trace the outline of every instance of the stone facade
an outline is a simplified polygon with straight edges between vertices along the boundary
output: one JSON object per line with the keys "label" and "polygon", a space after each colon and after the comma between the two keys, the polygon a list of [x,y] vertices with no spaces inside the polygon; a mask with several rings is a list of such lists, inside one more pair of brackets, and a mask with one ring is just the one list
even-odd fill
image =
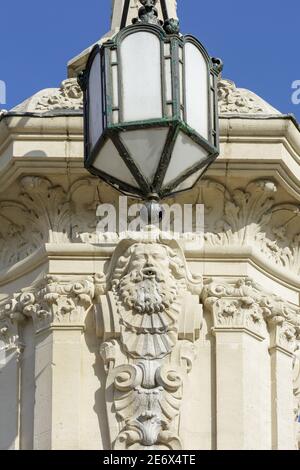
{"label": "stone facade", "polygon": [[97,235],[96,207],[100,203],[119,202],[116,191],[88,174],[83,167],[82,96],[75,79],[68,79],[57,89],[44,90],[9,112],[2,113],[0,119],[0,449],[194,449],[299,449],[300,375],[299,335],[300,331],[300,129],[292,117],[283,115],[251,92],[237,88],[232,81],[221,79],[219,86],[221,155],[194,189],[168,202],[205,204],[205,238],[203,246],[196,241],[178,240],[159,232]]}

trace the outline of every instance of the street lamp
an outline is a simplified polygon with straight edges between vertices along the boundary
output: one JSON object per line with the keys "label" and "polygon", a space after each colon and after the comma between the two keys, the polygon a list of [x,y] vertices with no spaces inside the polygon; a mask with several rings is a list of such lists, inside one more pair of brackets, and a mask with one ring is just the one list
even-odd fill
{"label": "street lamp", "polygon": [[210,58],[202,44],[192,36],[182,36],[179,32],[178,21],[171,19],[162,24],[155,7],[157,0],[140,0],[139,18],[135,20],[133,25],[126,27],[103,45],[96,45],[90,54],[86,69],[79,78],[84,94],[85,149],[85,166],[89,172],[100,177],[123,193],[147,200],[158,200],[193,187],[219,153],[217,98],[216,85],[220,62]]}

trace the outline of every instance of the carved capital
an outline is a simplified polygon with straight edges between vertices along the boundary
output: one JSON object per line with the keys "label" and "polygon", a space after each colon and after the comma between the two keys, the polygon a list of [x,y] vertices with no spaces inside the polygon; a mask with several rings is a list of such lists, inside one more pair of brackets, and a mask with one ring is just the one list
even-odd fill
{"label": "carved capital", "polygon": [[270,348],[278,347],[289,354],[293,354],[296,347],[296,341],[299,337],[300,331],[300,311],[299,307],[284,301],[275,295],[268,294],[262,290],[260,286],[250,279],[242,279],[235,284],[219,283],[211,280],[207,281],[202,294],[202,298],[204,305],[212,314],[215,328],[232,329],[243,328],[250,332],[256,334],[263,339],[270,336]]}
{"label": "carved capital", "polygon": [[263,313],[263,308],[259,305],[260,297],[254,286],[254,283],[249,280],[242,280],[233,285],[222,283],[209,282],[204,288],[202,298],[205,307],[212,313],[214,328],[226,330],[237,330],[243,329],[254,335],[261,340],[265,338],[266,334],[266,330]]}
{"label": "carved capital", "polygon": [[270,334],[270,346],[271,350],[278,349],[292,356],[294,355],[297,345],[297,339],[299,338],[300,330],[300,309],[285,302],[275,296],[262,296],[261,305],[264,310],[264,316],[269,328]]}
{"label": "carved capital", "polygon": [[[2,304],[0,307],[0,354],[6,354],[10,352],[16,352],[18,358],[22,352],[23,348],[23,344],[20,340],[19,331],[19,322],[24,320],[23,316],[17,312],[12,311],[9,307],[10,304]],[[0,358],[1,361],[1,355]]]}
{"label": "carved capital", "polygon": [[56,277],[46,276],[44,280],[33,287],[25,291],[15,295],[13,299],[4,306],[10,317],[16,317],[21,319],[32,318],[35,328],[36,334],[51,327],[84,327],[84,322],[87,311],[92,307],[92,300],[94,296],[94,283],[92,278],[70,282]]}
{"label": "carved capital", "polygon": [[43,299],[48,306],[52,320],[52,326],[84,326],[85,315],[92,306],[92,300],[94,296],[94,284],[92,278],[71,282],[64,282],[58,278],[49,277],[46,284],[38,293],[38,299]]}

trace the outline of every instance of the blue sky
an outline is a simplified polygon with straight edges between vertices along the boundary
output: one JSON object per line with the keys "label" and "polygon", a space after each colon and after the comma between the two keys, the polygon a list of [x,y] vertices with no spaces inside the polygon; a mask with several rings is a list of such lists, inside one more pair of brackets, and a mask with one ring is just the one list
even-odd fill
{"label": "blue sky", "polygon": [[[211,55],[221,57],[225,64],[223,76],[234,80],[238,86],[251,89],[284,113],[294,113],[300,122],[300,105],[293,104],[291,99],[293,82],[300,79],[300,43],[299,34],[300,4],[299,0],[215,0],[178,0],[182,32],[194,34],[206,47]],[[7,87],[7,105],[2,107],[9,109],[43,88],[58,86],[66,76],[66,65],[67,61],[102,36],[109,28],[109,21],[111,0],[87,0],[83,2],[68,0],[18,0],[14,2],[1,2],[0,51],[0,80],[5,80]]]}

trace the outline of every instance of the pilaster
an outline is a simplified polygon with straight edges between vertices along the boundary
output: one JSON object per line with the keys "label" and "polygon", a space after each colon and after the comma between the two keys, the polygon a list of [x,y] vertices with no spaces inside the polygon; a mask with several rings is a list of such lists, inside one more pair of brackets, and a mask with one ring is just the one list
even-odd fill
{"label": "pilaster", "polygon": [[272,449],[277,450],[295,450],[295,443],[294,436],[295,432],[294,419],[294,402],[295,398],[293,392],[293,369],[295,358],[295,354],[299,332],[299,324],[292,312],[285,303],[266,299],[261,303],[265,304],[265,312],[270,334],[270,349],[269,347],[271,366],[271,381],[272,425]]}
{"label": "pilaster", "polygon": [[22,320],[22,316],[15,314],[11,314],[8,308],[4,305],[0,306],[0,378],[1,382],[0,391],[0,415],[1,423],[5,423],[5,426],[0,426],[0,450],[15,450],[19,449],[19,438],[20,416],[19,402],[20,388],[20,358],[23,347],[19,335],[18,322]]}
{"label": "pilaster", "polygon": [[81,348],[82,336],[85,329],[85,318],[88,311],[92,307],[93,289],[93,279],[71,281],[66,279],[47,276],[42,282],[24,292],[17,294],[11,302],[7,304],[6,308],[10,316],[19,315],[26,322],[27,317],[32,319],[34,328],[35,367],[34,371],[35,395],[33,419],[33,446],[34,450],[61,449],[80,449],[80,421],[81,355]]}
{"label": "pilaster", "polygon": [[268,399],[269,389],[269,371],[267,341],[266,342],[267,332],[263,316],[263,311],[258,302],[258,298],[254,293],[250,282],[239,281],[236,285],[232,285],[212,282],[205,287],[203,295],[204,307],[210,311],[213,317],[213,333],[215,337],[216,407],[217,450],[241,449],[245,450],[270,448],[269,412],[270,404]]}
{"label": "pilaster", "polygon": [[299,327],[299,313],[297,308],[275,296],[265,293],[262,288],[249,279],[243,279],[234,284],[209,281],[204,289],[203,296],[204,307],[211,312],[213,319],[213,333],[215,338],[216,384],[216,408],[217,450],[240,449],[246,450],[257,449],[295,449],[295,440],[293,380],[293,364]]}

